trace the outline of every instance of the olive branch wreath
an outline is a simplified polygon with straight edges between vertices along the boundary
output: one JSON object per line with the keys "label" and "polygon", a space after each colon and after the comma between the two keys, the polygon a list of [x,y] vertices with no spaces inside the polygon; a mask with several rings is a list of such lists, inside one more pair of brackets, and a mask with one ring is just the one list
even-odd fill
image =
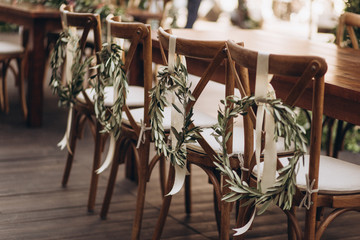
{"label": "olive branch wreath", "polygon": [[192,127],[193,108],[191,107],[188,113],[186,113],[174,104],[172,104],[175,110],[183,116],[183,126],[181,131],[177,131],[174,127],[170,128],[176,139],[176,147],[172,148],[171,144],[167,144],[166,139],[167,139],[163,124],[164,114],[164,108],[169,105],[165,95],[173,91],[185,110],[190,101],[196,101],[190,90],[191,83],[188,83],[188,73],[186,67],[181,62],[178,55],[173,73],[170,73],[168,67],[163,67],[158,73],[159,82],[155,87],[150,90],[150,95],[151,99],[150,103],[149,112],[151,124],[151,131],[158,154],[164,154],[164,156],[169,158],[172,164],[184,167],[187,154],[186,147],[186,143],[193,143],[200,137],[198,133],[202,130],[198,127]]}
{"label": "olive branch wreath", "polygon": [[[126,100],[126,95],[128,92],[128,84],[126,75],[122,67],[124,66],[122,59],[123,51],[119,45],[104,43],[101,51],[97,53],[101,63],[95,67],[98,71],[98,73],[90,78],[94,80],[97,76],[97,81],[92,81],[92,84],[95,90],[94,109],[97,119],[103,126],[103,132],[112,132],[116,140],[120,136],[122,116],[122,109]],[[112,84],[116,92],[117,97],[112,107],[110,108],[105,106],[105,86],[110,86]]]}
{"label": "olive branch wreath", "polygon": [[[213,126],[214,133],[213,134],[216,140],[221,146],[222,152],[217,154],[216,159],[219,161],[214,163],[220,171],[220,172],[228,177],[226,181],[231,191],[221,199],[225,201],[232,202],[243,199],[247,199],[245,206],[253,203],[260,206],[258,213],[259,215],[266,211],[272,202],[285,210],[289,210],[292,206],[293,196],[296,191],[296,180],[297,164],[299,160],[304,154],[306,150],[306,145],[305,130],[296,121],[296,114],[292,109],[282,103],[281,99],[271,99],[267,98],[262,100],[255,100],[255,96],[250,96],[240,99],[234,95],[227,98],[228,102],[221,101],[224,106],[224,110],[218,110],[218,124]],[[288,158],[289,164],[277,171],[279,175],[277,178],[275,184],[264,193],[259,189],[250,186],[244,181],[242,181],[237,172],[231,169],[229,160],[230,156],[227,153],[226,143],[229,139],[232,133],[227,131],[229,122],[231,118],[241,115],[246,115],[249,108],[260,102],[264,103],[265,110],[273,115],[275,122],[275,128],[274,141],[277,141],[278,137],[284,137],[284,143],[285,149],[289,149],[292,143],[295,146],[293,156]]]}
{"label": "olive branch wreath", "polygon": [[[59,38],[56,43],[51,57],[50,64],[52,71],[50,82],[49,84],[52,90],[53,94],[57,94],[59,97],[59,106],[68,106],[72,103],[74,103],[77,96],[83,89],[84,77],[92,61],[93,57],[88,57],[83,61],[81,50],[79,46],[79,39],[76,34],[71,34],[68,30],[60,33]],[[76,47],[74,55],[73,64],[71,67],[72,78],[65,83],[67,84],[62,84],[62,74],[63,70],[62,67],[64,63],[66,56],[66,51],[68,43],[70,43]]]}

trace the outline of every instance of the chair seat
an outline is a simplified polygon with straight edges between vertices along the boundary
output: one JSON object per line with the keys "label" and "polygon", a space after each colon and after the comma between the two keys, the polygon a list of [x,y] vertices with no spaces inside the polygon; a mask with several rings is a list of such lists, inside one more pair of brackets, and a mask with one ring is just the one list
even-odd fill
{"label": "chair seat", "polygon": [[[144,91],[143,87],[135,86],[129,86],[129,92],[127,96],[126,102],[129,107],[139,107],[143,106],[144,100]],[[108,86],[106,87],[105,88],[105,106],[109,106],[107,107],[113,106],[114,101],[113,99],[114,93],[114,89],[112,86]],[[85,90],[85,91],[89,98],[92,102],[95,96],[95,89],[93,88],[89,88]],[[85,103],[85,99],[82,93],[80,93],[77,97],[77,99],[81,102]]]}
{"label": "chair seat", "polygon": [[[241,125],[239,126],[234,126],[233,133],[233,153],[236,154],[243,153],[244,151],[244,130],[242,126]],[[213,130],[208,128],[209,129],[204,129],[202,133],[201,133],[204,138],[209,144],[216,152],[222,152],[221,147],[212,134],[213,134]],[[290,149],[286,150],[284,146],[284,139],[280,137],[278,138],[277,147],[277,152],[282,155],[288,155],[292,153],[293,149],[293,147]],[[195,143],[193,144],[189,144],[186,146],[193,150],[198,151],[203,151],[199,143]],[[254,139],[254,148],[255,146],[255,137]]]}
{"label": "chair seat", "polygon": [[[217,119],[208,115],[208,114],[199,111],[195,111],[194,114],[193,118],[194,120],[194,124],[197,126],[205,127],[209,127],[217,123]],[[163,125],[165,130],[169,130],[171,126],[171,107],[166,107],[164,110],[164,114]],[[137,109],[133,109],[130,111],[135,121],[139,123],[143,120],[144,108],[135,108]],[[127,120],[127,117],[124,112],[123,120]]]}
{"label": "chair seat", "polygon": [[[320,194],[333,194],[331,195],[345,194],[360,193],[360,165],[355,164],[327,156],[320,156],[319,181],[318,189]],[[297,186],[302,190],[306,190],[306,183],[305,174],[308,173],[309,167],[309,155],[305,155],[304,160],[304,165],[301,159],[299,161],[299,169],[296,180],[297,180]],[[280,160],[284,166],[287,165],[288,161],[287,158],[280,158]],[[255,165],[253,173],[256,177],[257,174],[257,168]],[[260,170],[262,173],[263,165],[263,161],[260,166]]]}
{"label": "chair seat", "polygon": [[0,54],[20,54],[24,52],[24,48],[21,45],[12,43],[10,42],[0,41]]}

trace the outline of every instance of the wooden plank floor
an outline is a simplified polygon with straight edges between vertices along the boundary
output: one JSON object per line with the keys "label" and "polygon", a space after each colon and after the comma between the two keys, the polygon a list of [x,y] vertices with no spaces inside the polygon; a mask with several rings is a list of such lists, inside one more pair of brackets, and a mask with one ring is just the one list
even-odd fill
{"label": "wooden plank floor", "polygon": [[[109,172],[101,174],[95,212],[90,214],[86,209],[92,158],[93,142],[88,130],[77,146],[75,161],[69,183],[67,188],[62,188],[60,183],[65,162],[65,152],[58,149],[56,145],[63,135],[66,122],[67,111],[57,107],[57,100],[51,94],[46,84],[43,128],[28,129],[22,119],[17,93],[10,81],[10,114],[0,113],[0,239],[48,240],[53,239],[82,239],[86,240],[97,239],[130,239],[132,223],[135,207],[136,184],[124,178],[124,167],[120,168],[116,187],[107,220],[100,220],[99,214]],[[189,217],[184,213],[183,196],[182,191],[174,197],[164,231],[161,239],[188,239],[192,240],[209,239],[218,239],[213,211],[212,196],[212,187],[207,183],[207,179],[199,169],[193,168],[193,212]],[[278,209],[274,208],[256,219],[252,230],[248,232],[247,239],[286,239],[286,218]],[[148,185],[144,216],[141,235],[141,239],[150,239],[158,216],[161,201],[157,168]],[[325,233],[323,239],[344,239],[351,240],[360,239],[360,213],[351,212],[345,214],[332,223]],[[341,156],[360,162],[360,155],[346,153]],[[299,210],[299,217],[303,216],[303,212]]]}

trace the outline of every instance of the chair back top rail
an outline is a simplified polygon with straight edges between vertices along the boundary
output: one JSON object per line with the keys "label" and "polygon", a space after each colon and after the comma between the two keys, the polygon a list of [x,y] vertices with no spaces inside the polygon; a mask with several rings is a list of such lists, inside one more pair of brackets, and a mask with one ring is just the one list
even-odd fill
{"label": "chair back top rail", "polygon": [[355,13],[347,12],[345,12],[340,16],[337,30],[336,39],[336,43],[338,46],[342,46],[341,45],[344,40],[344,35],[345,27],[347,31],[354,49],[359,49],[358,40],[354,31],[354,27],[360,27],[360,15]]}

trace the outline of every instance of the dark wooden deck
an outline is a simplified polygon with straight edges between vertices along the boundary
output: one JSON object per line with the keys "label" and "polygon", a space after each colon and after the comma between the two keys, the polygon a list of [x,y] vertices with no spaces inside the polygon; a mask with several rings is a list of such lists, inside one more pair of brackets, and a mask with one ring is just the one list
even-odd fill
{"label": "dark wooden deck", "polygon": [[[0,239],[48,240],[53,239],[130,239],[131,230],[135,204],[136,184],[124,178],[124,167],[120,168],[120,172],[107,220],[100,220],[99,214],[109,172],[104,172],[100,178],[96,208],[94,213],[88,214],[86,208],[92,159],[93,143],[89,131],[85,131],[85,136],[79,143],[76,150],[75,160],[69,183],[67,188],[62,188],[60,183],[65,162],[65,151],[60,151],[56,146],[57,142],[62,138],[65,127],[67,111],[57,107],[57,99],[51,95],[50,91],[46,86],[43,128],[28,129],[22,119],[17,93],[13,87],[14,82],[10,81],[10,112],[8,116],[0,112]],[[189,216],[185,215],[182,192],[174,197],[163,235],[161,239],[218,239],[212,204],[212,187],[207,183],[207,179],[198,169],[193,168],[193,213]],[[257,217],[253,229],[247,233],[247,239],[286,239],[286,217],[278,209],[274,208],[261,216]],[[141,235],[142,239],[150,239],[158,215],[161,202],[157,169],[156,168],[148,186],[144,216]],[[323,239],[344,239],[351,240],[360,239],[360,213],[351,212],[345,214],[332,223],[325,233]],[[348,154],[341,155],[347,158],[360,160],[360,155]],[[300,210],[299,217],[304,214]]]}

